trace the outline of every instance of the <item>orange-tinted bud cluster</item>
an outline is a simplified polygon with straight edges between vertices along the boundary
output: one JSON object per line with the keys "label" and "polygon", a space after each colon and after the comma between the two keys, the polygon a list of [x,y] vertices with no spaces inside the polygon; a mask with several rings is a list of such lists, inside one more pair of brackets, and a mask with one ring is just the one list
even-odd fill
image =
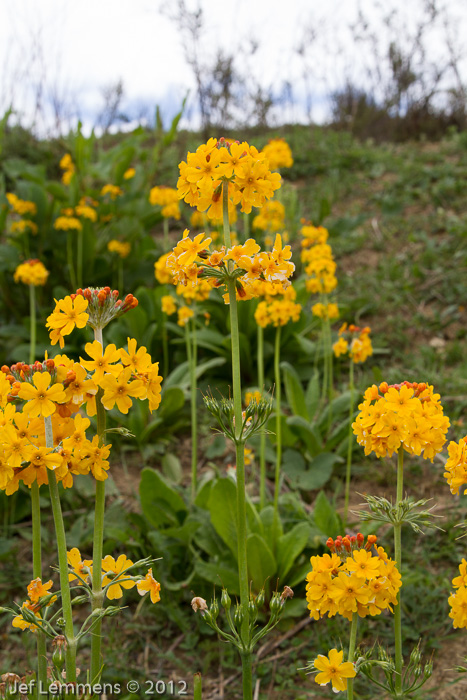
{"label": "orange-tinted bud cluster", "polygon": [[92,288],[78,289],[75,294],[69,295],[74,302],[77,296],[83,296],[88,302],[88,306],[87,311],[89,315],[88,323],[94,329],[98,328],[102,329],[113,319],[118,317],[134,308],[138,305],[138,301],[132,294],[128,294],[123,300],[119,299],[119,292],[107,286],[103,288]]}
{"label": "orange-tinted bud cluster", "polygon": [[404,382],[397,384],[388,385],[387,382],[383,382],[379,385],[379,389],[382,395],[388,392],[389,388],[394,388],[400,391],[401,387],[405,386],[410,389],[414,389],[414,397],[418,398],[427,388],[429,386],[424,382],[419,383],[415,382],[402,381]]}
{"label": "orange-tinted bud cluster", "polygon": [[329,536],[326,545],[332,553],[340,554],[345,552],[350,553],[355,550],[366,549],[368,552],[377,541],[377,537],[374,535],[368,535],[366,543],[363,533],[357,533],[357,535],[343,535],[345,536],[338,535],[335,540]]}
{"label": "orange-tinted bud cluster", "polygon": [[53,359],[47,359],[43,362],[35,361],[32,365],[21,362],[18,362],[10,366],[4,365],[1,367],[1,371],[5,374],[8,381],[12,384],[15,382],[21,382],[30,380],[33,374],[37,372],[49,372],[52,376],[56,369],[55,363]]}

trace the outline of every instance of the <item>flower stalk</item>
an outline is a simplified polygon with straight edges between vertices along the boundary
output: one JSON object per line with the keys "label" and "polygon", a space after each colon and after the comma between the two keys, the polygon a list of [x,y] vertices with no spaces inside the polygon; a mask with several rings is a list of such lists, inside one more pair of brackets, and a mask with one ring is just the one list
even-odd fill
{"label": "flower stalk", "polygon": [[[42,563],[41,540],[40,492],[40,488],[36,479],[31,485],[32,526],[33,560],[33,579],[42,578]],[[37,636],[37,675],[38,685],[40,692],[46,688],[47,676],[46,640],[45,635],[38,631]]]}
{"label": "flower stalk", "polygon": [[[348,662],[354,663],[354,661],[358,626],[358,620],[359,618],[358,613],[353,613],[352,617],[350,635],[348,655]],[[347,696],[348,700],[353,700],[353,678],[348,678],[347,685]]]}
{"label": "flower stalk", "polygon": [[350,487],[351,472],[352,458],[352,421],[354,409],[354,393],[355,389],[354,384],[354,364],[352,356],[350,356],[349,381],[350,397],[349,420],[348,438],[347,457],[346,472],[345,489],[344,522],[344,527],[346,527],[347,523]]}
{"label": "flower stalk", "polygon": [[191,438],[192,442],[191,459],[191,495],[193,503],[196,496],[197,486],[197,459],[198,455],[197,444],[197,384],[196,375],[197,353],[196,330],[194,316],[190,322],[185,325],[185,336],[187,357],[189,366],[190,382],[191,427]]}
{"label": "flower stalk", "polygon": [[[57,480],[53,469],[48,471],[49,487],[57,544],[63,617],[65,621],[65,634],[67,639],[66,658],[66,682],[71,683],[76,682],[76,639],[74,633],[72,611],[71,595],[68,577],[68,568],[66,538]],[[51,417],[44,417],[46,447],[53,449],[53,431]]]}
{"label": "flower stalk", "polygon": [[276,455],[275,478],[274,503],[274,521],[276,529],[278,522],[278,508],[281,474],[282,448],[281,419],[281,386],[280,361],[281,325],[276,328],[275,342],[274,363],[275,384],[276,402]]}
{"label": "flower stalk", "polygon": [[29,363],[32,364],[35,358],[36,338],[36,312],[35,289],[35,284],[29,284],[30,315],[30,342]]}
{"label": "flower stalk", "polygon": [[[259,452],[260,474],[260,485],[259,489],[260,499],[260,507],[261,511],[265,507],[266,487],[266,465],[265,461],[266,435],[265,428],[263,427],[260,433],[260,448]],[[264,391],[264,329],[259,324],[257,327],[257,355],[258,377],[258,386],[261,393]]]}
{"label": "flower stalk", "polygon": [[[397,597],[398,603],[395,607],[394,612],[395,646],[395,672],[396,670],[395,684],[396,692],[400,694],[402,690],[402,670],[403,666],[402,645],[401,603],[400,602],[400,590]],[[403,498],[403,467],[404,449],[402,444],[398,451],[397,481],[396,502],[396,510]],[[401,528],[402,530],[402,523],[400,520],[394,524],[394,554],[397,568],[402,574]]]}
{"label": "flower stalk", "polygon": [[[230,276],[227,281],[227,286],[229,297],[232,355],[232,381],[236,438],[237,514],[238,562],[240,593],[240,601],[243,617],[241,628],[241,637],[244,647],[249,650],[242,654],[243,696],[244,700],[252,700],[252,681],[250,641],[248,606],[249,600],[246,538],[247,540],[244,452],[244,443],[242,439],[242,413],[241,390],[239,333],[237,300],[236,295],[236,283],[234,278]],[[224,182],[223,187],[223,218],[224,240],[227,249],[231,246],[229,217],[228,212],[228,183]],[[233,266],[233,262],[229,260],[229,268]]]}
{"label": "flower stalk", "polygon": [[[102,573],[100,563],[103,557],[103,545],[105,502],[105,481],[96,480],[95,514],[94,519],[93,557],[92,596],[92,611],[103,608],[104,594],[102,588]],[[98,620],[94,629],[91,642],[91,662],[90,675],[91,683],[98,683],[102,669],[101,646],[101,637],[102,619]],[[104,391],[99,388],[96,398],[97,433],[100,447],[103,443],[106,421],[105,409],[101,400]],[[103,339],[102,328],[95,328],[94,333],[95,340],[98,340],[103,348]]]}

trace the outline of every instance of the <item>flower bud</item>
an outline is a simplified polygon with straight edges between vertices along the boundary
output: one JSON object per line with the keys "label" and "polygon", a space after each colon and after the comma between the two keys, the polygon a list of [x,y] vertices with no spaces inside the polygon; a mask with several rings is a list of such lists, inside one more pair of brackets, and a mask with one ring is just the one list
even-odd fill
{"label": "flower bud", "polygon": [[225,610],[229,610],[231,606],[231,599],[225,587],[222,591],[221,598],[221,604]]}
{"label": "flower bud", "polygon": [[257,608],[259,609],[263,607],[265,600],[265,593],[264,588],[260,590],[260,591],[256,597],[255,602]]}
{"label": "flower bud", "polygon": [[60,673],[65,663],[66,639],[64,635],[57,635],[52,642],[52,646],[54,649],[52,656],[52,660],[54,665]]}
{"label": "flower bud", "polygon": [[271,613],[275,614],[275,613],[279,612],[282,607],[283,603],[281,599],[281,595],[276,592],[277,593],[274,593],[272,598],[270,602],[270,607]]}
{"label": "flower bud", "polygon": [[425,664],[424,670],[423,672],[426,679],[430,678],[433,672],[433,664],[431,660]]}
{"label": "flower bud", "polygon": [[258,612],[257,609],[255,602],[252,598],[248,604],[248,611],[250,620],[254,623],[256,620]]}
{"label": "flower bud", "polygon": [[243,612],[242,608],[240,604],[237,604],[234,614],[234,619],[235,625],[236,625],[238,629],[241,625],[243,621]]}
{"label": "flower bud", "polygon": [[210,612],[213,619],[214,620],[216,619],[219,613],[219,606],[217,600],[218,599],[214,599],[210,607]]}

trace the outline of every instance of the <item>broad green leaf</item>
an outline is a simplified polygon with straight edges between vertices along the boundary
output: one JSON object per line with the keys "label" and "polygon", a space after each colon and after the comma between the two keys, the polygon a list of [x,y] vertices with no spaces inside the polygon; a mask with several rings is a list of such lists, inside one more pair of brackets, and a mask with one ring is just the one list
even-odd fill
{"label": "broad green leaf", "polygon": [[305,521],[297,524],[289,531],[280,538],[277,543],[276,554],[278,566],[278,573],[281,580],[281,584],[288,585],[285,578],[297,558],[302,552],[306,546],[308,541],[310,527]]}
{"label": "broad green leaf", "polygon": [[305,394],[302,387],[301,381],[294,367],[289,362],[282,362],[280,366],[282,370],[287,399],[289,405],[294,415],[300,416],[307,420],[310,418],[307,410]]}
{"label": "broad green leaf", "polygon": [[153,469],[145,468],[142,472],[142,476],[140,484],[140,495],[141,505],[143,512],[146,517],[155,527],[159,527],[164,524],[168,524],[174,527],[179,525],[187,511],[184,501],[180,494],[166,482],[162,475]]}
{"label": "broad green leaf", "polygon": [[168,478],[176,483],[180,483],[182,476],[182,469],[180,459],[174,454],[170,453],[166,453],[162,459],[162,468],[165,474]]}
{"label": "broad green leaf", "polygon": [[212,486],[208,502],[208,506],[211,516],[211,521],[216,531],[231,550],[235,558],[237,558],[237,518],[236,487],[232,480],[228,478],[221,478]]}
{"label": "broad green leaf", "polygon": [[271,550],[264,539],[259,535],[255,533],[248,536],[247,543],[248,577],[252,582],[254,592],[258,592],[266,584],[267,580],[272,578],[276,574],[277,568],[276,562]]}
{"label": "broad green leaf", "polygon": [[320,453],[323,449],[322,438],[316,426],[311,424],[311,423],[300,416],[289,416],[287,419],[287,424],[292,432],[302,440],[311,456],[314,456]]}
{"label": "broad green leaf", "polygon": [[219,587],[224,586],[230,594],[239,595],[240,591],[239,587],[238,572],[235,568],[222,563],[210,562],[206,562],[200,559],[197,559],[195,566],[196,573],[201,577],[211,583]]}
{"label": "broad green leaf", "polygon": [[313,515],[314,521],[316,525],[326,537],[331,537],[335,538],[341,532],[341,520],[337,513],[322,490],[317,497],[314,504]]}

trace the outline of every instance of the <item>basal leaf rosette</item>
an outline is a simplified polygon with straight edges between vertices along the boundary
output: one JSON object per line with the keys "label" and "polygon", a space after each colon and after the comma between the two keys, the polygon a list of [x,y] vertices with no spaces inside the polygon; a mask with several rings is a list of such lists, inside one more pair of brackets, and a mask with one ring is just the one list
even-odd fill
{"label": "basal leaf rosette", "polygon": [[265,155],[246,142],[228,141],[223,138],[219,139],[211,138],[207,143],[199,146],[195,153],[188,153],[186,162],[182,161],[179,166],[180,174],[177,185],[179,197],[202,212],[206,211],[209,219],[222,219],[222,184],[228,181],[229,208],[241,204],[241,212],[250,213],[253,207],[261,207],[267,199],[271,198],[281,183],[280,175],[271,171],[268,160]]}
{"label": "basal leaf rosette", "polygon": [[394,561],[389,558],[382,547],[376,547],[377,536],[369,535],[366,542],[363,535],[359,533],[355,536],[337,537],[335,541],[331,538],[326,542],[332,554],[311,557],[312,571],[307,574],[306,597],[311,618],[317,620],[325,615],[332,617],[339,614],[350,620],[355,612],[361,617],[380,615],[384,609],[392,611],[392,606],[397,605],[397,594],[401,585],[401,577]]}
{"label": "basal leaf rosette", "polygon": [[[212,287],[220,287],[227,284],[228,278],[235,278],[237,299],[250,299],[259,295],[257,281],[275,283],[286,289],[290,284],[289,277],[293,274],[295,267],[291,261],[291,246],[283,246],[281,236],[277,233],[273,251],[263,253],[254,239],[249,239],[243,244],[211,250],[210,245],[212,241],[201,233],[191,240],[186,229],[182,239],[167,258],[166,265],[176,283],[195,288],[201,279],[207,280]],[[228,294],[224,294],[224,299],[228,304]]]}
{"label": "basal leaf rosette", "polygon": [[373,452],[379,457],[391,456],[401,448],[413,455],[422,455],[426,459],[433,461],[434,456],[441,451],[446,441],[446,434],[450,423],[448,417],[444,415],[439,394],[435,394],[432,386],[422,383],[405,382],[390,386],[385,381],[378,387],[374,385],[366,390],[363,403],[359,405],[360,412],[352,426],[358,443],[364,447],[366,456]]}

